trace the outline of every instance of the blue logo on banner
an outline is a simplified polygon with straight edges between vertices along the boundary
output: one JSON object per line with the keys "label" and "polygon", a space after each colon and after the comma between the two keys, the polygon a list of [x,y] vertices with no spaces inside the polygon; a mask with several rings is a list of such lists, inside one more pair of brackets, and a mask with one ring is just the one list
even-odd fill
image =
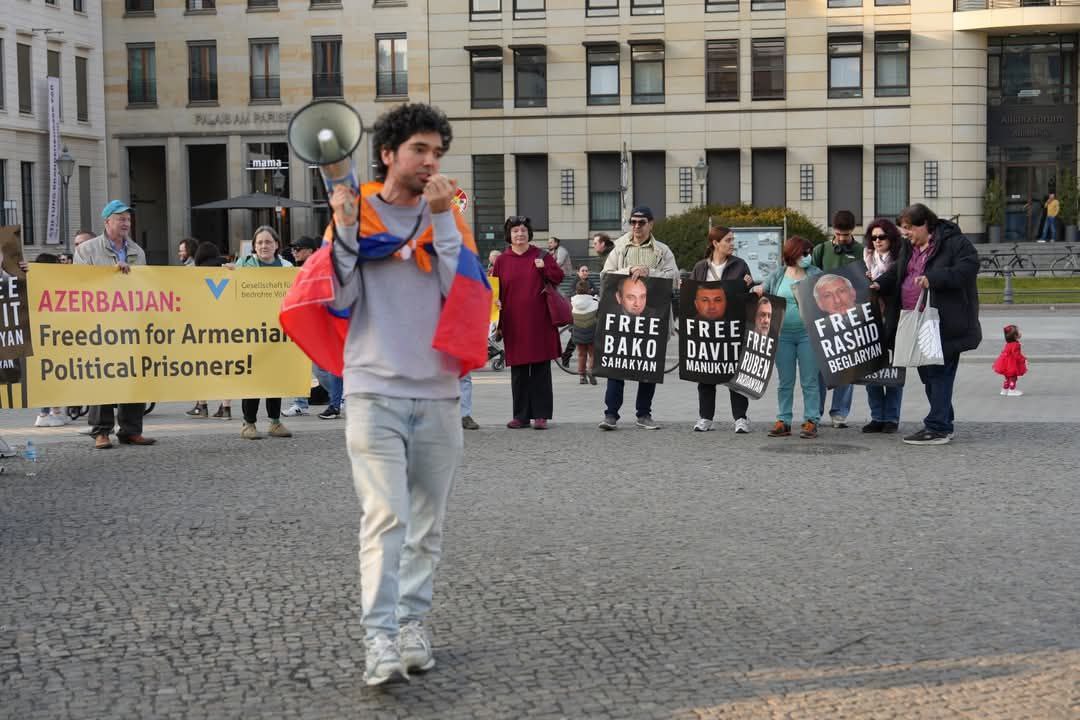
{"label": "blue logo on banner", "polygon": [[216,299],[220,299],[221,294],[229,282],[228,278],[222,279],[219,283],[215,283],[211,278],[204,278],[211,291]]}

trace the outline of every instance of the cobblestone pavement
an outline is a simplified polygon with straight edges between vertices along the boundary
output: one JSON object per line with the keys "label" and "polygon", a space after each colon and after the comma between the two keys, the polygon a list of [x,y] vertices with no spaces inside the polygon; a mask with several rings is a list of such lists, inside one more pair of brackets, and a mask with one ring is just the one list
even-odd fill
{"label": "cobblestone pavement", "polygon": [[364,687],[356,555],[357,504],[348,475],[341,424],[313,421],[294,439],[245,443],[235,435],[174,433],[158,447],[90,451],[84,438],[58,439],[44,448],[36,477],[24,477],[25,462],[8,460],[0,482],[0,717],[7,718],[833,718],[1073,718],[1080,716],[1080,533],[1078,424],[966,422],[953,445],[915,449],[888,438],[826,429],[818,441],[688,432],[685,427],[600,434],[592,424],[565,422],[544,433],[490,428],[468,434],[465,466],[453,493],[432,621],[438,667],[408,684],[375,691]]}

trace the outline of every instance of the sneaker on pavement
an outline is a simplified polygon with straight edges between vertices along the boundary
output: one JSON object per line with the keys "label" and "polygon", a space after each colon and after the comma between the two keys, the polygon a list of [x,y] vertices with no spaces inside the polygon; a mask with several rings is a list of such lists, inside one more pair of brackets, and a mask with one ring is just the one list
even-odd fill
{"label": "sneaker on pavement", "polygon": [[737,434],[747,434],[751,432],[751,427],[747,418],[740,418],[734,421],[734,432]]}
{"label": "sneaker on pavement", "polygon": [[365,642],[366,650],[364,680],[368,686],[377,686],[392,681],[405,680],[409,679],[406,668],[401,657],[396,643],[385,635],[378,635]]}
{"label": "sneaker on pavement", "polygon": [[1009,395],[1009,390],[1007,389],[1002,389],[999,394],[1002,396],[1006,396]]}
{"label": "sneaker on pavement", "polygon": [[818,437],[817,423],[807,420],[801,425],[800,438],[807,439],[813,439]]}
{"label": "sneaker on pavement", "polygon": [[700,418],[693,427],[694,432],[705,432],[713,430],[713,421],[709,419],[704,418]]}
{"label": "sneaker on pavement", "polygon": [[219,407],[212,417],[227,420],[231,420],[231,407],[226,407],[223,405],[219,405]]}
{"label": "sneaker on pavement", "polygon": [[897,422],[884,422],[881,432],[888,434],[892,434],[897,432],[899,426]]}
{"label": "sneaker on pavement", "polygon": [[847,417],[842,415],[834,415],[830,417],[832,427],[837,429],[848,428]]}
{"label": "sneaker on pavement", "polygon": [[527,428],[530,426],[528,421],[524,421],[514,418],[506,424],[506,427],[510,429],[522,429]]}
{"label": "sneaker on pavement", "polygon": [[546,430],[548,427],[546,419],[542,418],[538,418],[533,420],[532,425],[534,429],[539,430]]}
{"label": "sneaker on pavement", "polygon": [[436,663],[432,653],[431,638],[428,628],[417,620],[413,620],[401,627],[397,641],[397,645],[401,660],[407,671],[427,671],[434,667]]}
{"label": "sneaker on pavement", "polygon": [[617,424],[618,420],[615,416],[609,415],[605,415],[604,420],[599,423],[597,428],[607,431],[612,431],[617,429]]}
{"label": "sneaker on pavement", "polygon": [[872,420],[861,428],[861,433],[880,433],[884,432],[885,423],[881,421]]}
{"label": "sneaker on pavement", "polygon": [[636,419],[636,427],[649,430],[654,430],[659,429],[660,426],[654,421],[651,415],[647,415],[645,416],[641,416]]}
{"label": "sneaker on pavement", "polygon": [[281,413],[285,417],[305,416],[309,414],[308,410],[296,404],[295,403]]}
{"label": "sneaker on pavement", "polygon": [[461,421],[463,429],[472,430],[478,430],[479,426],[477,422],[469,415],[461,417]]}
{"label": "sneaker on pavement", "polygon": [[341,417],[341,412],[339,408],[332,406],[327,406],[327,408],[322,412],[317,415],[321,419],[337,419]]}
{"label": "sneaker on pavement", "polygon": [[279,421],[271,421],[267,433],[270,437],[287,438],[293,437],[293,434]]}
{"label": "sneaker on pavement", "polygon": [[242,429],[240,434],[243,439],[250,440],[258,440],[262,437],[254,424],[245,422],[242,424]]}
{"label": "sneaker on pavement", "polygon": [[951,434],[946,432],[935,431],[924,428],[917,432],[903,438],[903,442],[907,444],[920,445],[940,445],[947,444],[951,439]]}
{"label": "sneaker on pavement", "polygon": [[1018,397],[1024,395],[1023,391],[1018,390],[1014,389],[1008,390],[1008,396],[1013,397]]}
{"label": "sneaker on pavement", "polygon": [[206,417],[207,411],[206,406],[200,404],[196,404],[192,409],[188,410],[185,414],[191,417],[195,418],[202,417]]}
{"label": "sneaker on pavement", "polygon": [[35,427],[61,427],[66,425],[59,415],[50,415],[38,415],[34,424]]}
{"label": "sneaker on pavement", "polygon": [[772,429],[768,434],[769,437],[786,437],[791,435],[791,429],[790,424],[777,420]]}

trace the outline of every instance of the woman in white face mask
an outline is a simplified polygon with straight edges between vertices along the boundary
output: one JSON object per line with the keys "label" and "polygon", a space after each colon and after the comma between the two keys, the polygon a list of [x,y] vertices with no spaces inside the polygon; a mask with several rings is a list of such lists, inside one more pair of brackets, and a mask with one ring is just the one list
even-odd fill
{"label": "woman in white face mask", "polygon": [[754,287],[753,291],[759,295],[768,294],[779,296],[787,302],[775,356],[776,369],[779,377],[778,392],[778,411],[776,423],[769,433],[770,437],[790,437],[794,389],[797,369],[803,395],[804,419],[799,437],[816,439],[819,411],[818,369],[808,336],[795,300],[794,285],[808,277],[820,275],[821,271],[811,264],[812,243],[799,236],[792,236],[784,243],[782,255],[783,266],[771,273],[763,284]]}

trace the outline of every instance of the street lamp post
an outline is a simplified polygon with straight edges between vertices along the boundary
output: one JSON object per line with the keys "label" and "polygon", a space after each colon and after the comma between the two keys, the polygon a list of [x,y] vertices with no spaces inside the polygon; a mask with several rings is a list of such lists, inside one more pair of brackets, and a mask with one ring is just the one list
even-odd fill
{"label": "street lamp post", "polygon": [[708,173],[708,166],[703,156],[702,155],[694,168],[694,174],[700,189],[701,205],[705,206],[706,202],[705,191],[705,185]]}
{"label": "street lamp post", "polygon": [[72,175],[76,161],[70,154],[66,145],[63,145],[61,154],[55,161],[61,176],[63,188],[62,197],[62,231],[64,235],[65,253],[70,255],[71,249],[70,244],[71,240],[69,216],[68,188],[70,179]]}

